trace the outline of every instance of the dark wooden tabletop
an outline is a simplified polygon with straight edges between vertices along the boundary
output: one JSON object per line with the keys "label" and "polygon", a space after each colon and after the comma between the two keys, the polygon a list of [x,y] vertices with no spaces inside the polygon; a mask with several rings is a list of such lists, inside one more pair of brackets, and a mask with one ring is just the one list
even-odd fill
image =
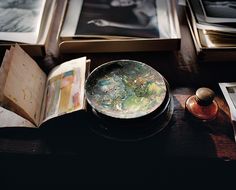
{"label": "dark wooden tabletop", "polygon": [[[233,178],[236,160],[236,146],[228,107],[217,83],[236,81],[236,76],[234,72],[234,63],[198,63],[193,44],[185,18],[183,7],[178,6],[178,11],[182,37],[180,51],[170,52],[104,53],[93,54],[61,55],[57,61],[64,61],[76,57],[85,55],[92,60],[92,69],[105,62],[116,59],[131,59],[144,62],[155,68],[166,78],[169,83],[174,102],[174,113],[169,125],[161,132],[144,139],[135,141],[120,141],[107,138],[93,130],[100,123],[86,116],[71,116],[65,121],[61,120],[50,124],[40,129],[0,129],[0,159],[1,179],[7,184],[12,182],[19,183],[142,183],[158,185],[160,183],[168,184],[172,182],[179,182],[183,179],[194,183],[196,179],[200,182],[224,181],[228,183]],[[187,97],[195,93],[196,89],[203,86],[211,88],[216,92],[216,100],[220,108],[218,117],[210,123],[201,123],[191,120],[185,113],[185,101]]]}

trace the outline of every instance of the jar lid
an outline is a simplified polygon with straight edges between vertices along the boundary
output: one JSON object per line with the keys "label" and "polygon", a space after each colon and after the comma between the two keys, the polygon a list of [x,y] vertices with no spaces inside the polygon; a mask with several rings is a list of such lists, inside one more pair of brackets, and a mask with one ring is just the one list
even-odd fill
{"label": "jar lid", "polygon": [[196,100],[198,103],[199,104],[205,106],[210,105],[214,99],[215,95],[215,94],[211,89],[204,87],[200,88],[196,91]]}

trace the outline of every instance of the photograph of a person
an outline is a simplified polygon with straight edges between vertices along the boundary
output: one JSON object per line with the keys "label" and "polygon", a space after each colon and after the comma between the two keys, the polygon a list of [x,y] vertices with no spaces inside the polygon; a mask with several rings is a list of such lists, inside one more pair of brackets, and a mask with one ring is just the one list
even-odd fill
{"label": "photograph of a person", "polygon": [[82,9],[75,34],[80,36],[87,35],[94,35],[103,37],[106,36],[112,36],[135,37],[159,37],[158,16],[156,0],[84,0],[83,3]]}
{"label": "photograph of a person", "polygon": [[[37,35],[39,32],[43,11],[45,4],[46,0],[0,0],[0,40],[13,41],[17,41],[22,37],[23,43],[25,38],[27,44],[27,38],[22,35],[27,34],[32,34],[37,37]],[[29,40],[29,42],[33,41],[31,36],[28,36]]]}
{"label": "photograph of a person", "polygon": [[234,0],[229,1],[215,0],[200,0],[201,5],[206,19],[206,21],[211,22],[219,23],[226,22],[224,23],[232,22],[236,22],[236,1]]}

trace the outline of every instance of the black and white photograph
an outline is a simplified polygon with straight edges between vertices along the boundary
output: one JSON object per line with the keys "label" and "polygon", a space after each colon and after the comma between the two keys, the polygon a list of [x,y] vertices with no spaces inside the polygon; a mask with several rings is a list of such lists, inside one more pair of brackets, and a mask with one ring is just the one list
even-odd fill
{"label": "black and white photograph", "polygon": [[194,23],[198,29],[203,30],[209,30],[223,32],[234,33],[236,32],[236,28],[234,27],[234,23],[210,23],[206,21],[205,16],[203,12],[201,4],[199,1],[200,0],[187,0],[187,5],[190,9],[190,15],[195,22]]}
{"label": "black and white photograph", "polygon": [[229,86],[231,87],[226,87],[227,91],[232,102],[236,110],[236,86]]}
{"label": "black and white photograph", "polygon": [[219,83],[219,85],[226,101],[228,105],[230,110],[231,118],[232,120],[236,121],[236,82],[231,82],[227,83]]}
{"label": "black and white photograph", "polygon": [[90,35],[113,36],[136,37],[159,37],[158,23],[156,7],[156,0],[85,0],[82,9],[79,21],[77,25],[76,35]]}
{"label": "black and white photograph", "polygon": [[236,22],[236,1],[234,0],[229,1],[213,0],[199,0],[203,10],[206,21],[212,23],[229,23]]}
{"label": "black and white photograph", "polygon": [[229,107],[231,120],[232,120],[232,124],[234,132],[234,137],[236,141],[236,138],[236,107],[236,82],[228,82],[230,83],[224,82],[226,83],[219,83],[220,88]]}
{"label": "black and white photograph", "polygon": [[170,2],[165,0],[85,0],[81,1],[71,0],[69,3],[64,23],[62,28],[61,37],[65,39],[70,37],[103,39],[118,38],[168,38],[172,35],[171,24],[170,22],[172,13],[171,14]]}
{"label": "black and white photograph", "polygon": [[38,35],[42,18],[44,8],[46,0],[0,0],[0,40],[11,41],[23,42],[28,43],[34,43]]}

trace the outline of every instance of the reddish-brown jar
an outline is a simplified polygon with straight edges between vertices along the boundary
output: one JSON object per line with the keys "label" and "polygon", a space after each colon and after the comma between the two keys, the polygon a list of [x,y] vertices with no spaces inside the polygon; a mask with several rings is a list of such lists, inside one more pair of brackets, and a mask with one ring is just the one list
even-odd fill
{"label": "reddish-brown jar", "polygon": [[218,105],[216,101],[214,99],[215,95],[213,91],[211,89],[203,87],[204,88],[199,88],[196,92],[196,94],[191,96],[186,100],[185,104],[185,108],[188,113],[192,116],[198,120],[205,122],[213,120],[216,118],[218,111]]}

